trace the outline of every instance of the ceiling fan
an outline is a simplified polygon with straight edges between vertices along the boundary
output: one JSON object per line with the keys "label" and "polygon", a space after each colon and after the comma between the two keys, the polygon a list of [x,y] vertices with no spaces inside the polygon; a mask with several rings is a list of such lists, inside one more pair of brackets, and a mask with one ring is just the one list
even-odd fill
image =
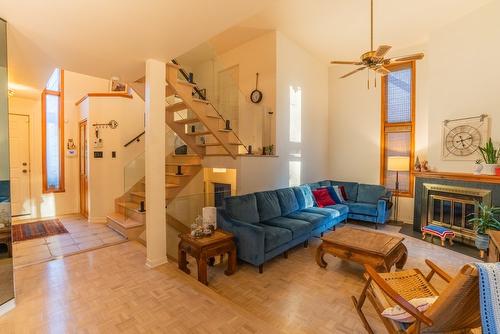
{"label": "ceiling fan", "polygon": [[[365,69],[372,70],[380,75],[384,76],[390,73],[390,70],[385,67],[389,64],[408,61],[419,60],[424,57],[424,53],[419,53],[403,56],[387,58],[384,58],[392,47],[388,45],[380,45],[375,51],[373,48],[373,0],[371,0],[371,38],[370,51],[363,53],[360,58],[360,61],[331,61],[331,64],[356,65],[360,67],[340,77],[341,78],[345,78]],[[369,87],[369,79],[368,81],[368,89]],[[375,85],[376,87],[376,80]]]}

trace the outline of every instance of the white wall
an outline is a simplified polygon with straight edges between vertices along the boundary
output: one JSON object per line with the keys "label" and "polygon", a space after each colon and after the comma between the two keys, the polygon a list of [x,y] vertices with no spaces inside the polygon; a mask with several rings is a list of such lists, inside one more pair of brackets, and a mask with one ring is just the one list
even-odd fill
{"label": "white wall", "polygon": [[[134,93],[132,99],[117,97],[88,97],[80,106],[80,115],[87,115],[87,124],[89,139],[89,175],[88,179],[89,197],[89,222],[105,222],[106,216],[115,211],[114,206],[114,200],[125,193],[125,177],[128,184],[136,184],[144,175],[142,169],[140,175],[134,172],[134,168],[129,168],[129,163],[144,152],[144,140],[134,142],[126,148],[124,144],[144,130],[144,102]],[[99,136],[102,140],[103,147],[93,147],[96,136],[94,124],[107,123],[112,119],[118,122],[117,129],[105,128],[99,129]],[[103,158],[94,158],[94,151],[103,151]],[[116,152],[116,157],[112,158],[112,151]],[[135,180],[127,180],[132,177]]]}
{"label": "white wall", "polygon": [[[427,43],[403,50],[391,50],[391,56],[421,51],[425,52],[425,58],[417,63],[415,154],[422,160],[428,160],[432,170],[444,171],[471,172],[473,162],[445,161],[441,160],[441,151],[442,121],[446,119],[478,115],[484,113],[492,117],[492,136],[494,141],[500,141],[500,95],[498,89],[499,68],[491,64],[492,56],[500,51],[500,27],[497,23],[500,15],[500,2],[494,2],[432,33]],[[329,74],[330,175],[332,179],[356,181],[375,184],[379,184],[380,148],[380,88],[370,90],[366,90],[366,72],[344,79],[338,79],[339,76],[348,72],[350,67],[338,65],[330,67]],[[409,223],[413,221],[413,198],[401,198],[400,218]]]}
{"label": "white wall", "polygon": [[[328,178],[328,130],[326,125],[328,121],[328,70],[327,65],[319,60],[281,33],[277,31],[276,36],[276,145],[278,157],[271,157],[265,158],[253,157],[241,158],[241,164],[238,174],[238,191],[242,194],[256,191],[289,186],[290,167],[290,161],[300,161],[301,167],[300,183],[312,182]],[[298,143],[293,143],[289,141],[290,119],[290,85],[295,88],[300,87],[302,91],[301,120],[302,141]]]}

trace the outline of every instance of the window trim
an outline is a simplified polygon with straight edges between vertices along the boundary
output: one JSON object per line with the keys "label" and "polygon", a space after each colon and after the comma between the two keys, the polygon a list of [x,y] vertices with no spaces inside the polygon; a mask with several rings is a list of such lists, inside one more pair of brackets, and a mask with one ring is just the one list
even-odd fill
{"label": "window trim", "polygon": [[[65,174],[64,135],[64,70],[60,69],[60,83],[59,91],[44,89],[41,95],[42,103],[42,187],[43,187],[42,191],[44,194],[49,193],[58,193],[65,192]],[[59,144],[60,158],[59,165],[60,169],[59,182],[59,188],[49,189],[47,185],[46,155],[46,96],[48,95],[59,96],[59,112],[58,116],[59,122]]]}
{"label": "window trim", "polygon": [[386,97],[387,89],[387,76],[382,77],[381,92],[381,129],[380,174],[380,184],[385,186],[385,162],[386,158],[385,153],[385,132],[386,128],[402,126],[410,126],[410,144],[409,189],[407,192],[400,192],[396,195],[400,197],[406,197],[413,198],[414,194],[414,172],[413,168],[415,149],[415,133],[416,93],[416,61],[410,61],[406,62],[384,66],[389,70],[393,71],[410,68],[412,72],[411,85],[411,118],[410,122],[388,123],[386,121],[386,113],[387,101]]}

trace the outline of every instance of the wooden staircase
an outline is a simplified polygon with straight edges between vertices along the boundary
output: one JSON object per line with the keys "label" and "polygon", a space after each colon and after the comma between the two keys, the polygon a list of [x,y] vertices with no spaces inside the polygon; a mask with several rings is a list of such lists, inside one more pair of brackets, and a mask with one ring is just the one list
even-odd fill
{"label": "wooden staircase", "polygon": [[[107,216],[107,225],[114,230],[130,240],[137,240],[141,234],[145,229],[146,219],[146,212],[140,212],[141,202],[146,202],[145,191],[145,180],[142,179],[123,195],[115,200],[115,212]],[[200,156],[194,155],[168,155],[165,162],[166,192],[165,205],[168,205],[202,168]],[[175,228],[181,232],[188,231],[187,227],[170,216],[170,220],[175,224]],[[179,167],[181,173],[179,174]]]}
{"label": "wooden staircase", "polygon": [[233,130],[225,128],[225,121],[222,117],[208,100],[204,100],[193,97],[193,89],[197,86],[189,82],[179,79],[180,66],[172,63],[167,63],[166,74],[166,79],[167,83],[166,92],[167,100],[174,101],[165,107],[166,115],[166,122],[173,131],[195,152],[201,157],[210,156],[229,156],[236,158],[239,153],[239,146],[243,145]]}

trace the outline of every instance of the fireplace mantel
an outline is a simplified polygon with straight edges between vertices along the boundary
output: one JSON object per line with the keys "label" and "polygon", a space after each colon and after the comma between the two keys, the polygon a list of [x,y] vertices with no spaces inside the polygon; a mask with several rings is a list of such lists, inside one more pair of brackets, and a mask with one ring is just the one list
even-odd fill
{"label": "fireplace mantel", "polygon": [[470,173],[443,172],[413,172],[414,176],[418,178],[430,178],[451,180],[455,180],[486,183],[500,184],[500,176],[492,175],[477,175]]}

